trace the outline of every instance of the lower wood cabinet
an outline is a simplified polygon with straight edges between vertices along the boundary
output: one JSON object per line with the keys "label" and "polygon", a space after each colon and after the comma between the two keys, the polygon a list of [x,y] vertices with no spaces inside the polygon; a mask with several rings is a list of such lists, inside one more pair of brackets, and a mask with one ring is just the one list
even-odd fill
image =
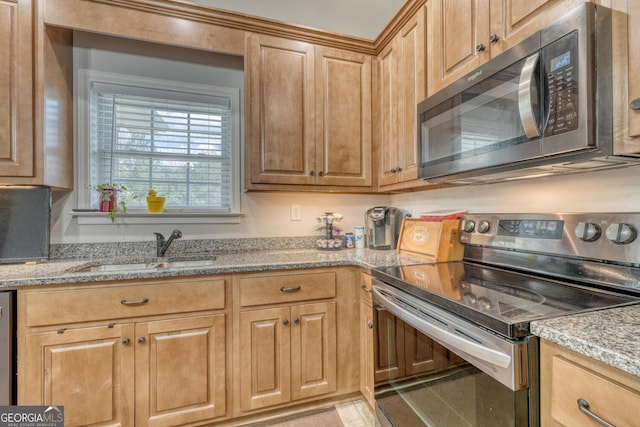
{"label": "lower wood cabinet", "polygon": [[[106,319],[93,322],[34,327],[23,331],[24,341],[20,337],[19,400],[19,405],[63,405],[65,409],[65,426],[99,425],[120,426],[175,426],[215,419],[226,415],[226,313],[210,312],[179,314],[149,318]],[[133,290],[126,286],[93,288],[98,293],[103,293],[109,298],[129,302],[130,315],[135,317],[137,309],[153,312],[155,306],[162,312],[183,295],[208,289],[212,294],[210,309],[224,308],[225,280],[200,280],[181,284],[178,294],[170,284],[132,285],[147,289],[153,297],[139,300],[121,299]],[[59,307],[49,306],[50,323],[58,321],[53,311],[68,309],[79,302],[70,289],[54,290],[47,289],[40,292],[55,299],[56,292],[63,292],[68,301]],[[38,306],[22,305],[21,318],[35,321],[41,317],[29,317],[29,311]],[[35,290],[19,296],[21,302],[30,299],[38,301]],[[78,287],[79,294],[83,295],[93,287]]]}
{"label": "lower wood cabinet", "polygon": [[[640,378],[542,339],[541,341],[540,376],[541,416],[541,426],[593,426],[606,425],[594,421],[586,412],[589,411],[611,425],[619,427],[638,426],[638,408],[640,408]],[[588,407],[581,411],[580,403]]]}
{"label": "lower wood cabinet", "polygon": [[320,302],[312,304],[299,304],[290,306],[246,311],[240,314],[240,362],[241,410],[248,411],[330,393],[336,391],[336,302]]}
{"label": "lower wood cabinet", "polygon": [[[106,326],[71,329],[59,332],[55,331],[27,335],[26,344],[25,377],[18,388],[25,397],[19,400],[19,405],[63,405],[65,409],[65,426],[93,425],[97,424],[130,426],[134,424],[134,412],[135,380],[134,376],[135,352],[133,344],[134,324],[110,326]],[[132,344],[124,345],[125,340],[129,340]]]}
{"label": "lower wood cabinet", "polygon": [[233,278],[233,351],[239,360],[233,371],[233,417],[245,417],[255,422],[261,412],[268,410],[271,415],[276,408],[292,411],[303,405],[307,410],[321,400],[325,406],[327,401],[354,395],[360,390],[360,373],[359,288],[360,269],[353,267],[336,267],[248,273]]}

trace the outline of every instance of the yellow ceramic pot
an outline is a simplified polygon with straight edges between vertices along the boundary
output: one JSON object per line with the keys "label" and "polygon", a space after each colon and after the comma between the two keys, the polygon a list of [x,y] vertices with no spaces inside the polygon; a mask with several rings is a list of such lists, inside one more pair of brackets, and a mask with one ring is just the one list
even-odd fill
{"label": "yellow ceramic pot", "polygon": [[165,197],[160,197],[158,196],[150,197],[151,196],[147,197],[148,211],[154,213],[160,213],[164,212]]}

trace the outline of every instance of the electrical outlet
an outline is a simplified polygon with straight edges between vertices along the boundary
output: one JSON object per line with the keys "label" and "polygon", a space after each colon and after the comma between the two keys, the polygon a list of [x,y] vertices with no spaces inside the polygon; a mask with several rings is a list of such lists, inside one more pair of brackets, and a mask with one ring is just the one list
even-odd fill
{"label": "electrical outlet", "polygon": [[290,220],[293,221],[300,221],[301,219],[301,206],[296,204],[290,206]]}

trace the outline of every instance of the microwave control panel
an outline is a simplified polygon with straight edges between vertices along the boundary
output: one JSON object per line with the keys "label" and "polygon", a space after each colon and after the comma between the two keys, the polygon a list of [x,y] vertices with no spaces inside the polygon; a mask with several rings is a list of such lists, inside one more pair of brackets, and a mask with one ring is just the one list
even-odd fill
{"label": "microwave control panel", "polygon": [[575,31],[542,49],[542,72],[546,74],[546,79],[548,83],[548,121],[544,133],[545,137],[563,133],[577,129],[578,125],[578,35]]}

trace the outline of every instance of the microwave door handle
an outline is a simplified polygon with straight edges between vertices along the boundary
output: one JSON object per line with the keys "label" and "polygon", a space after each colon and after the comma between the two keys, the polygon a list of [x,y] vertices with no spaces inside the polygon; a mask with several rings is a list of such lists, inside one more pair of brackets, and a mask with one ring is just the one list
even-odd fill
{"label": "microwave door handle", "polygon": [[518,105],[521,121],[525,134],[528,139],[539,137],[541,133],[538,126],[533,109],[532,94],[532,86],[535,69],[539,59],[539,52],[527,58],[520,74],[520,78],[518,86]]}

